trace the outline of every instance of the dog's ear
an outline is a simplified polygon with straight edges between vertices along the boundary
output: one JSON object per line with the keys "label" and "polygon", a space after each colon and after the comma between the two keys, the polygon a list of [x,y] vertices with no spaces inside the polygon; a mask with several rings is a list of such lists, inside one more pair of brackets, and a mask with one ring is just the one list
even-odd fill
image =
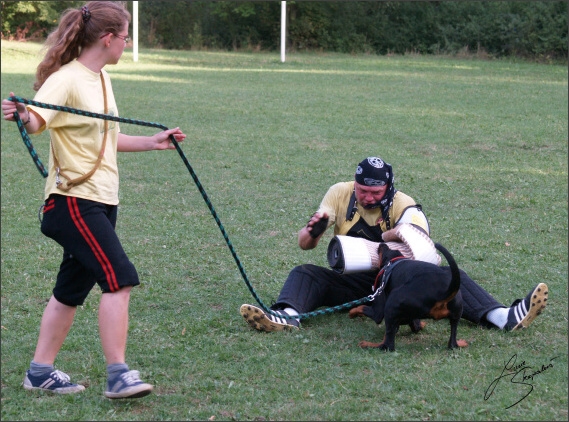
{"label": "dog's ear", "polygon": [[377,251],[378,255],[378,261],[380,269],[384,264],[383,261],[384,257],[384,253],[386,245],[384,243],[380,243],[379,242]]}
{"label": "dog's ear", "polygon": [[385,243],[381,242],[378,245],[378,253],[379,257],[378,261],[380,265],[380,267],[382,267],[391,259],[391,255],[393,252]]}
{"label": "dog's ear", "polygon": [[401,256],[405,256],[398,250],[394,250],[389,248],[389,246],[385,243],[381,242],[380,244],[379,242],[378,248],[379,262],[381,267],[385,265],[388,261],[396,257]]}
{"label": "dog's ear", "polygon": [[381,257],[386,251],[390,250],[388,246],[385,243],[381,242],[379,243],[378,244],[378,251],[377,251],[379,256]]}

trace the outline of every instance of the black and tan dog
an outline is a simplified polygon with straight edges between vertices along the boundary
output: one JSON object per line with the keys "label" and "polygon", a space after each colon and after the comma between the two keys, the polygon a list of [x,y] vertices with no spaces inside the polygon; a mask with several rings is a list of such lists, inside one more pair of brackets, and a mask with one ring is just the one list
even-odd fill
{"label": "black and tan dog", "polygon": [[377,278],[388,277],[384,289],[374,300],[371,306],[364,305],[351,309],[349,313],[350,318],[365,316],[372,318],[378,325],[385,318],[385,337],[381,343],[374,343],[363,341],[358,344],[363,348],[377,348],[390,351],[395,350],[395,337],[400,325],[409,324],[413,332],[421,330],[425,324],[419,320],[426,318],[437,320],[446,318],[450,320],[451,331],[448,348],[466,347],[467,343],[462,340],[457,340],[457,327],[463,311],[463,304],[460,290],[460,274],[459,269],[452,255],[440,244],[435,244],[436,248],[444,255],[450,267],[442,267],[426,262],[408,259],[401,259],[401,252],[389,249],[385,243],[381,243],[378,249],[380,266],[381,270]]}

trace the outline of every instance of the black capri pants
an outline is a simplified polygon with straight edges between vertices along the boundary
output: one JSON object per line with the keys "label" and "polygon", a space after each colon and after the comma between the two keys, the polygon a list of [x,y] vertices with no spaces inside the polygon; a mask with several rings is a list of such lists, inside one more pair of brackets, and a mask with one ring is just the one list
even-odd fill
{"label": "black capri pants", "polygon": [[63,256],[53,294],[58,301],[69,306],[82,305],[95,283],[99,285],[103,293],[114,292],[126,286],[134,286],[140,284],[136,269],[127,256],[115,232],[118,207],[76,197],[53,194],[44,203],[41,231],[44,235],[53,239],[63,247]]}

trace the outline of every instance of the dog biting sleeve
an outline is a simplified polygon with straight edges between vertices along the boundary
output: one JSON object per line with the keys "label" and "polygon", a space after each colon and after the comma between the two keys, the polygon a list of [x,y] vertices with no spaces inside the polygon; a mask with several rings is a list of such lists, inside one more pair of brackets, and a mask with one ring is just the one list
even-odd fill
{"label": "dog biting sleeve", "polygon": [[[432,263],[436,265],[440,265],[441,259],[437,252],[433,242],[429,236],[409,223],[398,224],[394,229],[383,233],[383,240],[388,243],[391,249],[400,249],[404,255],[413,259]],[[404,247],[396,247],[397,242],[403,243]],[[410,257],[408,251],[412,252]],[[393,241],[395,245],[390,245]]]}

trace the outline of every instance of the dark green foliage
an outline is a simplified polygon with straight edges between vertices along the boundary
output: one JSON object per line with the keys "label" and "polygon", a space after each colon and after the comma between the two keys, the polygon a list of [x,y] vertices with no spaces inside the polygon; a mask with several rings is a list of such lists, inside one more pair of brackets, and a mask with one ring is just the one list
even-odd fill
{"label": "dark green foliage", "polygon": [[[455,54],[459,52],[474,52],[487,54],[494,57],[518,56],[536,59],[567,59],[567,3],[560,1],[469,1],[465,2],[445,1],[419,2],[351,1],[347,2],[289,1],[287,5],[287,48],[291,51],[319,50],[346,53],[401,54],[410,52],[424,54]],[[279,1],[246,2],[242,1],[179,1],[149,0],[139,2],[140,43],[144,46],[172,49],[249,50],[277,50],[280,46],[280,21],[281,5]],[[83,3],[75,1],[36,2],[24,1],[2,1],[2,38],[17,37],[24,38],[45,36],[54,26],[61,11],[68,7],[76,7]],[[27,27],[29,32],[20,32]],[[130,0],[127,7],[132,8]]]}
{"label": "dark green foliage", "polygon": [[473,52],[483,47],[488,53],[499,56],[504,55],[541,56],[550,54],[563,56],[567,55],[567,3],[561,2],[523,2],[519,3],[495,2],[482,3],[478,2],[471,2],[459,3],[450,2],[445,4],[446,16],[444,20],[440,22],[440,30],[444,40],[441,44],[441,50],[452,52],[463,47],[467,47]]}
{"label": "dark green foliage", "polygon": [[44,1],[1,1],[2,16],[2,38],[13,38],[17,40],[28,39],[37,39],[47,36],[48,32],[55,26],[61,13],[68,8],[72,7],[76,7],[83,3],[78,1],[52,1],[48,2]]}

